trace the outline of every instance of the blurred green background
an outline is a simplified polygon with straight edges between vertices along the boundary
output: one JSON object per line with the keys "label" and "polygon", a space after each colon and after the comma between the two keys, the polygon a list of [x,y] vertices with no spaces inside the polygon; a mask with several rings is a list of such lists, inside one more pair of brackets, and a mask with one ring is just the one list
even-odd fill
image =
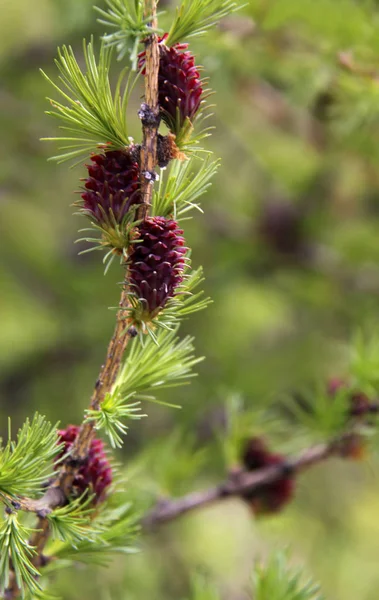
{"label": "blurred green background", "polygon": [[[192,478],[185,472],[182,491],[208,486],[224,477],[221,453],[212,431],[224,418],[222,407],[228,398],[239,394],[248,409],[275,402],[281,395],[344,373],[351,336],[360,327],[376,329],[379,304],[379,180],[377,167],[379,158],[379,6],[372,0],[251,0],[241,12],[223,21],[218,30],[191,45],[215,90],[214,131],[206,146],[222,158],[222,168],[203,202],[204,214],[184,223],[187,240],[193,248],[193,264],[203,264],[206,276],[205,291],[215,300],[208,310],[193,317],[182,329],[196,336],[196,351],[205,357],[191,386],[164,395],[165,400],[183,405],[181,412],[148,405],[149,418],[132,426],[120,460],[130,464],[142,449],[168,436],[177,426],[192,434],[196,448],[211,442],[204,470]],[[105,278],[97,252],[78,256],[77,230],[85,225],[70,206],[85,170],[46,162],[56,149],[38,139],[56,135],[56,123],[44,114],[51,92],[38,67],[55,77],[54,60],[57,45],[71,44],[80,56],[82,37],[102,33],[88,0],[2,0],[0,24],[0,208],[0,370],[1,432],[6,433],[8,414],[15,429],[36,409],[62,425],[81,420],[113,327],[114,313],[107,308],[117,305],[121,272],[115,265]],[[327,600],[377,600],[379,581],[379,484],[374,474],[379,464],[372,458],[364,465],[333,463],[319,467],[299,480],[295,502],[282,515],[255,523],[247,508],[236,500],[199,512],[142,539],[142,554],[113,562],[109,570],[79,570],[59,575],[54,588],[66,598],[185,600],[194,570],[209,574],[227,600],[243,600],[253,560],[276,547],[290,546],[295,561],[304,562],[323,587]],[[131,129],[138,141],[140,88],[129,106]],[[294,451],[302,447],[302,440],[286,440],[285,430],[280,439],[284,448]],[[252,420],[253,433],[265,433],[265,424]]]}

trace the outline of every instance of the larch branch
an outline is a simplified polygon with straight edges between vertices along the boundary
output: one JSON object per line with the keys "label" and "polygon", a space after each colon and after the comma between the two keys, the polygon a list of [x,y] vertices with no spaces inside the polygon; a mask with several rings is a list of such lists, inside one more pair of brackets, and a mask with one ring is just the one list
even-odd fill
{"label": "larch branch", "polygon": [[[47,491],[42,499],[36,501],[29,499],[22,499],[17,503],[22,510],[34,512],[38,515],[38,529],[29,542],[38,550],[33,560],[37,568],[43,566],[44,562],[43,550],[49,537],[49,525],[46,516],[53,509],[64,504],[71,491],[75,477],[83,461],[87,457],[94,435],[94,421],[87,419],[83,422],[68,459],[63,463],[58,476]],[[138,219],[144,219],[148,214],[151,201],[157,161],[157,139],[159,123],[158,88],[159,56],[158,38],[154,32],[146,40],[145,109],[151,118],[142,119],[143,133],[143,142],[141,148],[141,203],[138,213]],[[116,379],[129,338],[126,316],[129,304],[128,295],[128,280],[126,271],[117,317],[116,326],[108,347],[105,361],[101,368],[90,402],[90,410],[99,410],[106,395],[111,391]],[[151,29],[157,28],[156,10],[157,0],[145,0],[145,16],[151,16]],[[21,592],[18,587],[12,570],[10,577],[10,584],[5,593],[7,600],[17,598]]]}
{"label": "larch branch", "polygon": [[255,491],[258,493],[262,486],[272,483],[286,475],[293,477],[306,470],[325,461],[332,456],[339,457],[345,457],[350,444],[356,434],[348,434],[328,444],[321,444],[310,448],[302,452],[299,456],[280,464],[260,469],[254,472],[242,471],[234,473],[223,483],[207,490],[191,493],[178,499],[166,499],[159,501],[155,507],[145,515],[141,524],[146,531],[164,523],[172,521],[183,515],[198,509],[231,497],[240,497],[247,492],[251,493]]}

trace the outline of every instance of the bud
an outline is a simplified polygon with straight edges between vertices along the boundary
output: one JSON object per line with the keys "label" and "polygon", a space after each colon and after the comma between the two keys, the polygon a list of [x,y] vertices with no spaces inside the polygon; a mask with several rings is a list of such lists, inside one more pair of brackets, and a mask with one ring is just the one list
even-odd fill
{"label": "bud", "polygon": [[187,249],[184,245],[183,231],[179,228],[176,221],[162,217],[152,217],[144,220],[139,227],[139,233],[138,238],[134,244],[130,255],[129,266],[129,282],[132,294],[137,297],[142,310],[138,320],[147,322],[152,320],[165,306],[168,300],[174,296],[176,288],[182,282],[185,263],[185,256]]}
{"label": "bud", "polygon": [[259,216],[258,225],[258,233],[260,238],[264,244],[270,251],[283,258],[288,259],[296,259],[301,261],[307,258],[309,251],[306,242],[305,221],[303,212],[297,207],[285,200],[271,199],[265,203]]}
{"label": "bud", "polygon": [[360,391],[353,391],[345,380],[338,378],[333,378],[328,381],[327,390],[331,397],[335,396],[340,390],[344,389],[348,392],[347,396],[349,404],[348,411],[349,416],[354,417],[360,417],[368,414],[377,412],[378,408],[376,404],[371,403],[369,397],[364,393]]}
{"label": "bud", "polygon": [[139,203],[141,198],[139,181],[140,173],[139,167],[131,148],[124,150],[109,150],[91,156],[91,164],[86,165],[89,177],[83,181],[85,190],[81,195],[82,200],[78,204],[82,213],[88,217],[103,230],[105,245],[114,247],[120,251],[127,245],[126,218],[131,207]]}
{"label": "bud", "polygon": [[[176,44],[170,48],[164,44],[168,34],[159,39],[160,61],[158,81],[159,93],[159,102],[162,118],[171,131],[177,134],[183,126],[187,118],[192,123],[196,114],[200,107],[203,92],[202,81],[192,53],[187,50],[189,44]],[[139,54],[139,68],[143,68],[145,63],[145,51]]]}
{"label": "bud", "polygon": [[345,438],[341,444],[340,451],[340,456],[346,459],[356,461],[361,461],[367,458],[367,444],[365,438],[357,433],[353,433]]}
{"label": "bud", "polygon": [[[80,497],[84,492],[88,491],[90,495],[94,494],[94,504],[100,504],[105,498],[106,492],[112,482],[112,469],[104,449],[104,444],[102,440],[96,438],[92,440],[88,456],[81,465],[73,483],[73,491],[75,496]],[[70,451],[79,432],[79,426],[73,425],[69,425],[66,429],[58,431],[58,443],[64,443],[63,449],[57,458],[57,460],[61,458]]]}
{"label": "bud", "polygon": [[[265,515],[279,512],[293,497],[295,483],[293,479],[287,475],[282,477],[271,483],[262,485],[258,489],[251,492],[245,492],[243,497],[249,504],[256,515]],[[244,466],[247,471],[254,471],[262,469],[266,467],[282,465],[284,471],[286,463],[285,456],[275,453],[270,452],[262,438],[251,438],[245,445],[242,455],[242,461]]]}

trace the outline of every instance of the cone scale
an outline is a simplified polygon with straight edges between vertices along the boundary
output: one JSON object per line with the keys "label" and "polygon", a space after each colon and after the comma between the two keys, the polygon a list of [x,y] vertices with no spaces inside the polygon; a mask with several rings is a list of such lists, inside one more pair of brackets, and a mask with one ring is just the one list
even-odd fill
{"label": "cone scale", "polygon": [[[104,500],[108,489],[112,482],[112,470],[106,454],[104,450],[104,444],[102,440],[94,438],[91,443],[88,455],[75,477],[72,488],[75,495],[79,497],[86,491],[94,495],[93,504],[99,504]],[[79,426],[73,425],[69,425],[66,429],[58,431],[58,443],[64,443],[63,451],[57,456],[57,461],[70,451],[79,433]]]}
{"label": "cone scale", "polygon": [[[195,64],[195,58],[187,49],[189,44],[177,44],[171,47],[165,46],[166,34],[160,40],[159,46],[160,54],[160,62],[158,80],[159,95],[158,99],[160,107],[162,119],[173,133],[178,133],[187,119],[192,123],[200,107],[203,93],[203,85],[198,68]],[[145,51],[139,55],[139,68],[143,68],[145,61]]]}
{"label": "cone scale", "polygon": [[[276,480],[272,483],[263,485],[257,490],[251,493],[247,492],[242,496],[249,504],[256,515],[266,515],[278,512],[292,499],[295,483],[292,478],[286,476]],[[280,454],[270,452],[264,440],[260,438],[253,438],[245,444],[242,456],[242,461],[244,466],[247,471],[253,471],[276,465],[285,465],[285,457]]]}
{"label": "cone scale", "polygon": [[91,156],[91,163],[86,166],[88,170],[88,176],[84,184],[85,191],[81,195],[82,201],[80,205],[81,210],[99,225],[103,226],[113,221],[119,225],[123,222],[131,206],[140,202],[139,165],[133,158],[130,152],[125,150],[112,150]]}
{"label": "cone scale", "polygon": [[129,262],[129,282],[131,291],[141,304],[143,316],[142,320],[150,321],[164,308],[168,300],[174,296],[177,288],[182,282],[185,263],[185,255],[187,251],[184,239],[176,221],[162,217],[149,217],[139,227],[138,240],[133,246]]}

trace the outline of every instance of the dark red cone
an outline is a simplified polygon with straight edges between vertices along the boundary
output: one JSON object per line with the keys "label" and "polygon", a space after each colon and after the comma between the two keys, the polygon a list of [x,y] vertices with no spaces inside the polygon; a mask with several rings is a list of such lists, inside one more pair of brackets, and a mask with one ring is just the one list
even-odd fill
{"label": "dark red cone", "polygon": [[[244,494],[244,499],[248,501],[255,514],[260,515],[278,512],[292,499],[295,483],[292,478],[285,476],[272,483],[263,485],[257,490],[253,492]],[[247,471],[253,471],[276,465],[285,465],[286,458],[279,454],[272,453],[268,450],[264,441],[260,438],[252,438],[245,445],[242,456],[243,465]]]}
{"label": "dark red cone", "polygon": [[292,258],[301,258],[306,252],[306,236],[304,226],[304,216],[299,208],[285,201],[271,200],[265,204],[259,217],[258,226],[258,233],[265,246],[274,253],[283,257]]}
{"label": "dark red cone", "polygon": [[378,407],[376,403],[372,403],[369,398],[365,393],[358,390],[353,390],[346,380],[338,378],[333,378],[328,381],[327,388],[328,393],[332,398],[341,390],[345,389],[347,393],[347,401],[349,405],[348,412],[351,417],[361,417],[370,413],[378,413]]}
{"label": "dark red cone", "polygon": [[131,290],[136,295],[143,305],[143,320],[150,320],[163,309],[169,298],[173,297],[177,287],[183,280],[183,274],[187,249],[184,244],[183,232],[178,226],[177,222],[163,217],[152,217],[143,221],[139,228],[139,242],[133,244],[133,250],[130,256],[129,269],[130,284]]}
{"label": "dark red cone", "polygon": [[[106,454],[104,450],[104,444],[102,440],[95,438],[91,443],[89,454],[87,458],[80,468],[78,473],[73,482],[73,487],[76,496],[81,496],[86,490],[95,495],[94,503],[97,504],[104,500],[107,490],[112,482],[112,470]],[[66,429],[58,431],[58,443],[64,443],[64,448],[57,458],[59,459],[68,452],[70,451],[79,431],[79,427],[75,425],[69,425]]]}
{"label": "dark red cone", "polygon": [[140,202],[139,165],[131,155],[129,151],[119,150],[113,150],[90,156],[92,163],[87,166],[89,176],[85,181],[85,190],[81,195],[82,200],[80,206],[85,214],[100,225],[106,228],[114,223],[121,224],[131,206]]}
{"label": "dark red cone", "polygon": [[[159,89],[159,103],[163,120],[174,134],[179,132],[187,117],[192,123],[200,105],[203,92],[203,86],[198,69],[195,64],[195,59],[191,52],[187,51],[188,44],[177,44],[171,47],[167,47],[164,42],[167,37],[167,33],[160,40],[160,62],[158,83]],[[139,68],[142,68],[145,62],[145,51],[139,56]],[[179,122],[177,118],[177,107],[179,111]]]}

